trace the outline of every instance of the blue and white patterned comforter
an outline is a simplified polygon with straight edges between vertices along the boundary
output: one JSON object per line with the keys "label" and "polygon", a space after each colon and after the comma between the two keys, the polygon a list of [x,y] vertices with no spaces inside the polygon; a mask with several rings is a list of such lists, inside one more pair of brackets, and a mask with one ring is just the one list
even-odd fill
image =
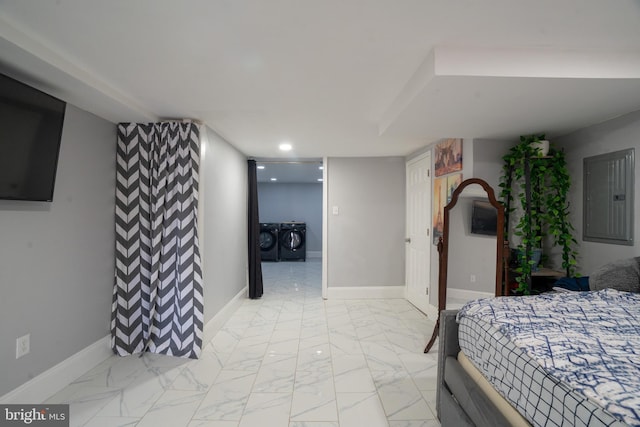
{"label": "blue and white patterned comforter", "polygon": [[629,425],[640,425],[640,295],[608,289],[596,292],[549,293],[536,296],[491,298],[472,301],[463,307],[457,315],[480,319],[491,324],[534,359],[548,372],[559,380],[569,384],[576,392],[581,393]]}

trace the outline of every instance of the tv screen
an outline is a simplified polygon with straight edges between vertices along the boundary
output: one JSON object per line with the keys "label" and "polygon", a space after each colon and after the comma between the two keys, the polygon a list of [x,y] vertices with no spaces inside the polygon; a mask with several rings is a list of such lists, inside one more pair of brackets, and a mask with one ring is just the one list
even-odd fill
{"label": "tv screen", "polygon": [[47,201],[52,201],[66,103],[54,97],[0,73],[0,199]]}
{"label": "tv screen", "polygon": [[495,236],[497,233],[497,209],[487,201],[481,200],[473,200],[472,204],[471,225],[471,233],[476,234]]}

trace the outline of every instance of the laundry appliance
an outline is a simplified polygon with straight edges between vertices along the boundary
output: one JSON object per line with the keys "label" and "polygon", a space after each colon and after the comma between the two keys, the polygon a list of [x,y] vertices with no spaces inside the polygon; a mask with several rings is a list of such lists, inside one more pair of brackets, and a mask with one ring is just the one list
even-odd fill
{"label": "laundry appliance", "polygon": [[278,261],[279,250],[278,246],[280,227],[280,223],[260,223],[260,232],[259,241],[261,253],[261,261]]}
{"label": "laundry appliance", "polygon": [[282,261],[287,261],[306,260],[306,223],[302,222],[286,222],[280,224],[279,245],[279,259]]}

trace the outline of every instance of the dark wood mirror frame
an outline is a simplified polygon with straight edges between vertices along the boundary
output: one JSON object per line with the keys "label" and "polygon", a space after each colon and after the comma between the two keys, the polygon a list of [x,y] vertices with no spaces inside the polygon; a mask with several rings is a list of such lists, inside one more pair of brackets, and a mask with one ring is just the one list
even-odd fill
{"label": "dark wood mirror frame", "polygon": [[446,309],[447,289],[448,252],[449,246],[449,231],[450,211],[456,206],[459,196],[465,188],[471,185],[480,185],[486,193],[489,203],[497,209],[496,255],[496,269],[495,296],[501,296],[505,294],[505,286],[503,283],[503,277],[507,277],[505,271],[508,267],[508,242],[504,241],[504,205],[496,199],[494,189],[485,181],[478,178],[471,178],[461,182],[452,195],[451,201],[444,208],[444,214],[443,233],[438,242],[439,262],[438,295],[438,315],[432,336],[424,350],[424,353],[428,353],[438,336],[439,331],[440,313]]}

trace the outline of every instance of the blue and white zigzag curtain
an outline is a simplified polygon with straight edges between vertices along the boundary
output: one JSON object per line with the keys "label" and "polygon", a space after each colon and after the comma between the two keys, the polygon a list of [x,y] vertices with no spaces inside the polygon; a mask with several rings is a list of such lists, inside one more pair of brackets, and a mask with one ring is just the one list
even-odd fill
{"label": "blue and white zigzag curtain", "polygon": [[111,319],[111,347],[116,354],[125,355],[147,351],[181,357],[197,358],[202,350],[203,306],[202,275],[197,229],[199,154],[199,130],[196,124],[179,122],[163,122],[147,124],[122,123],[118,125],[116,201],[116,266]]}

